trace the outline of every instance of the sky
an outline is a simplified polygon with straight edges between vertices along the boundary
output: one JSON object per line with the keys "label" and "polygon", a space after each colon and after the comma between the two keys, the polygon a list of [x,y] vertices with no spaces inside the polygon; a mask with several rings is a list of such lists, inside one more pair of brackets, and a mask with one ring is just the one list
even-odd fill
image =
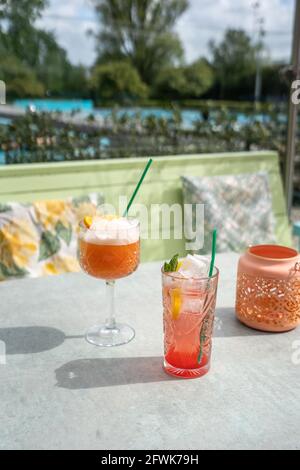
{"label": "sky", "polygon": [[[256,30],[254,15],[252,6],[255,0],[189,0],[189,8],[177,22],[176,29],[183,43],[186,61],[191,62],[201,56],[209,56],[208,41],[213,38],[217,42],[221,40],[225,30],[229,27],[245,29],[252,37]],[[59,43],[67,50],[70,60],[75,64],[81,63],[88,66],[92,64],[95,58],[94,39],[86,34],[88,30],[95,30],[97,24],[91,0],[48,0],[49,4],[38,24],[41,27],[54,32]],[[293,25],[294,0],[261,0],[260,12],[259,17],[264,19],[266,55],[273,60],[289,60],[290,56]]]}

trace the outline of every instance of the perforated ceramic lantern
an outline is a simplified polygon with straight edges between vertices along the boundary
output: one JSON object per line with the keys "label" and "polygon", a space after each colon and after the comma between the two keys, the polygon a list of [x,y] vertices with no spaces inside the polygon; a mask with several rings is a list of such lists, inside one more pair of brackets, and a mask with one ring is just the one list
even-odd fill
{"label": "perforated ceramic lantern", "polygon": [[237,278],[236,301],[236,315],[241,322],[250,327],[260,330],[274,332],[281,332],[293,329],[300,324],[300,256],[296,250],[286,247],[275,245],[257,245],[249,248],[239,259]]}

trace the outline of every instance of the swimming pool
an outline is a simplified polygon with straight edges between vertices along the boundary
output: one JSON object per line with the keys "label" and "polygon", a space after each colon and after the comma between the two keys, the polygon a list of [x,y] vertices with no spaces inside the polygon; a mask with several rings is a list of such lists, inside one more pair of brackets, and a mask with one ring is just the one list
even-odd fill
{"label": "swimming pool", "polygon": [[[37,111],[43,111],[67,113],[77,111],[84,116],[91,114],[104,118],[108,118],[113,112],[119,117],[126,115],[131,118],[140,115],[143,120],[150,116],[171,120],[174,115],[172,109],[165,109],[157,107],[118,107],[117,109],[111,108],[95,108],[92,100],[80,99],[75,100],[29,99],[18,99],[13,103],[17,106],[25,109],[33,105]],[[254,115],[249,115],[245,113],[229,111],[229,113],[235,117],[238,124],[245,125],[255,118],[258,122],[267,122],[271,119],[269,115],[262,113],[258,113]],[[191,128],[195,122],[203,120],[203,116],[200,110],[188,109],[181,110],[182,126],[186,128]],[[214,119],[215,112],[211,110],[211,119]]]}
{"label": "swimming pool", "polygon": [[49,99],[18,99],[14,101],[15,105],[21,108],[25,109],[33,105],[38,111],[46,111],[53,112],[57,111],[62,112],[70,112],[78,110],[86,112],[91,112],[94,108],[92,100],[80,99],[69,100]]}

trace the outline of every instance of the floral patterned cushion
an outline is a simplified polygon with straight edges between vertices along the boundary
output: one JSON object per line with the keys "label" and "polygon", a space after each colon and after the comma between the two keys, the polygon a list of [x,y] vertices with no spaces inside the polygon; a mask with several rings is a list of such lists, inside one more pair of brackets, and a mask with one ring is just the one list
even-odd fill
{"label": "floral patterned cushion", "polygon": [[0,204],[0,281],[11,278],[24,277],[35,277],[79,270],[79,265],[77,259],[77,230],[79,221],[86,215],[94,215],[98,206],[104,202],[102,194],[92,193],[78,198],[68,198],[64,200],[53,200],[37,201],[30,205],[17,203]]}
{"label": "floral patterned cushion", "polygon": [[[269,185],[268,174],[264,172],[256,172],[258,173],[231,175],[225,175],[206,177],[182,177],[184,204],[204,204],[204,240],[203,253],[209,253],[211,244],[211,233],[214,227],[218,229],[217,252],[235,251],[240,252],[250,245],[269,243],[276,243],[275,230],[275,222],[272,209],[272,200]],[[195,218],[195,211],[192,209],[191,216]],[[185,223],[191,224],[193,220],[185,220]]]}

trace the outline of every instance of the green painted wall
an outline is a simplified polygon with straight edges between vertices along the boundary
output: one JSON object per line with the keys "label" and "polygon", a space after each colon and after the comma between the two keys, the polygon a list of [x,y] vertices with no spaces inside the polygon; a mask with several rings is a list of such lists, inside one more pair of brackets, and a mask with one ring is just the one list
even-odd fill
{"label": "green painted wall", "polygon": [[[18,165],[4,166],[0,167],[0,202],[16,201],[25,202],[41,199],[51,199],[73,195],[79,195],[92,191],[102,191],[108,203],[116,204],[120,195],[125,195],[129,198],[137,182],[146,163],[146,158],[96,161],[68,162],[59,163]],[[291,245],[291,236],[287,218],[277,153],[268,151],[254,152],[190,155],[169,157],[154,157],[154,161],[137,197],[135,202],[145,204],[149,207],[152,202],[157,204],[166,203],[170,204],[182,203],[182,196],[180,176],[185,175],[203,176],[208,175],[235,174],[266,170],[269,174],[273,201],[273,209],[276,220],[276,231],[278,244]],[[184,255],[184,240],[161,240],[162,235],[159,231],[156,240],[142,240],[142,260],[152,260],[168,258],[175,252]]]}

